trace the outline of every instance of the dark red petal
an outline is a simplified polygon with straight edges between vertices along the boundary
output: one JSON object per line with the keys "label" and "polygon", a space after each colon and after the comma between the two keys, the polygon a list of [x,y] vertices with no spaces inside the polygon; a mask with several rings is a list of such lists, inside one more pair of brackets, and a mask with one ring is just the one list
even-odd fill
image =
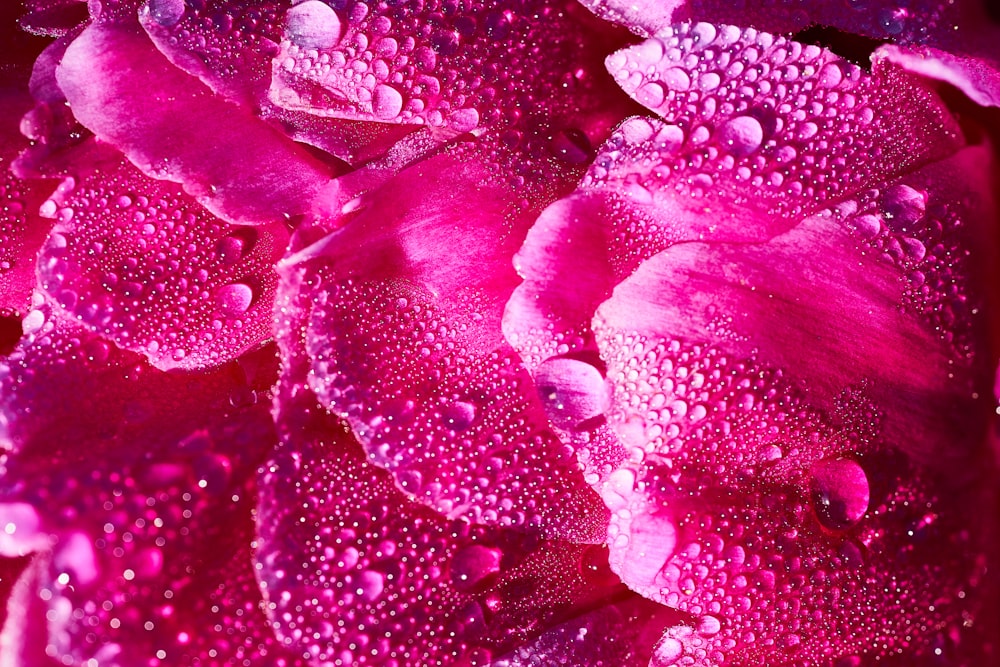
{"label": "dark red petal", "polygon": [[304,343],[313,363],[309,375],[295,380],[308,381],[325,407],[347,420],[374,463],[391,471],[401,489],[447,516],[579,540],[602,539],[605,514],[572,458],[551,431],[531,380],[514,351],[503,341],[499,324],[501,310],[516,281],[509,259],[520,238],[508,232],[511,215],[509,190],[489,183],[481,166],[442,155],[408,168],[381,188],[354,201],[355,217],[343,228],[286,261],[283,271],[290,297],[299,291],[297,305],[309,325]]}
{"label": "dark red petal", "polygon": [[315,194],[332,175],[330,169],[253,114],[214,96],[201,82],[173,66],[135,26],[104,24],[90,26],[71,44],[57,70],[57,79],[77,118],[100,137],[121,149],[135,165],[151,176],[183,183],[186,191],[219,217],[235,223],[258,224],[288,219],[306,213]]}
{"label": "dark red petal", "polygon": [[199,368],[232,360],[271,336],[271,309],[278,276],[273,267],[287,245],[287,229],[280,223],[251,228],[231,225],[214,218],[173,183],[150,179],[119,155],[119,162],[89,176],[72,189],[62,188],[42,208],[57,221],[39,259],[39,281],[55,303],[78,320],[125,349],[145,354],[157,368]]}
{"label": "dark red petal", "polygon": [[789,228],[824,205],[953,153],[965,140],[940,98],[916,77],[883,60],[875,61],[871,75],[827,51],[754,30],[700,23],[666,28],[662,35],[610,56],[608,66],[625,89],[663,119],[633,118],[625,122],[606,143],[575,194],[544,211],[515,261],[526,282],[517,290],[506,312],[505,332],[532,367],[549,356],[588,348],[588,315],[619,279],[631,273],[641,262],[673,244],[694,240],[762,241]]}
{"label": "dark red petal", "polygon": [[704,650],[712,660],[797,665],[831,657],[922,664],[940,650],[957,664],[983,664],[981,640],[991,632],[976,616],[991,604],[986,555],[996,541],[995,471],[985,444],[990,410],[985,391],[982,302],[976,293],[981,257],[968,252],[993,241],[983,232],[997,217],[990,190],[991,152],[975,147],[840,204],[764,244],[681,243],[647,261],[598,309],[594,330],[615,394],[607,419],[633,454],[604,487],[603,495],[613,513],[609,536],[612,566],[634,590],[699,618],[693,628],[673,627],[661,641],[662,665],[678,664]]}
{"label": "dark red petal", "polygon": [[37,549],[40,541],[51,542],[52,555],[32,584],[46,609],[48,636],[41,646],[48,655],[66,656],[81,664],[92,658],[107,665],[172,664],[230,665],[234,659],[278,665],[298,664],[280,650],[263,614],[251,562],[253,473],[275,442],[266,400],[258,403],[235,365],[196,376],[156,371],[135,354],[118,351],[96,336],[36,309],[25,320],[30,335],[0,368],[5,455],[0,493],[11,545]]}

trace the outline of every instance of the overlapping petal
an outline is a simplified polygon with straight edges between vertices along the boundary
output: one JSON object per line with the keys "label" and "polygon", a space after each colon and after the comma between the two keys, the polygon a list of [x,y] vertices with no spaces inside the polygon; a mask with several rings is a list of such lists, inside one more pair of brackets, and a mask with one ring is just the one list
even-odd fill
{"label": "overlapping petal", "polygon": [[[124,152],[134,164],[150,176],[182,183],[186,191],[217,216],[237,224],[261,224],[299,217],[308,213],[312,198],[336,172],[249,111],[216,97],[199,80],[178,69],[163,56],[137,25],[107,21],[90,25],[69,45],[56,71],[58,85],[72,107],[75,118],[102,139]],[[156,93],[149,95],[154,81]]]}
{"label": "overlapping petal", "polygon": [[200,368],[231,360],[270,337],[272,304],[278,276],[273,268],[287,244],[288,232],[281,222],[251,227],[231,225],[215,218],[174,183],[148,178],[121,156],[112,152],[102,171],[89,174],[78,183],[70,179],[41,209],[56,221],[39,259],[40,285],[61,308],[120,347],[145,354],[159,368]]}
{"label": "overlapping petal", "polygon": [[300,664],[277,644],[263,614],[250,557],[253,528],[248,506],[254,502],[253,473],[275,442],[267,404],[257,399],[236,365],[196,376],[164,373],[150,367],[139,355],[120,351],[77,325],[63,322],[43,309],[32,311],[26,319],[27,337],[2,365],[3,473],[1,511],[7,526],[5,550],[43,550],[24,577],[45,610],[46,627],[41,643],[21,646],[30,655],[68,656],[80,664],[92,659],[107,665],[188,664],[225,665],[238,658],[278,665]]}
{"label": "overlapping petal", "polygon": [[509,229],[513,206],[506,187],[491,184],[482,168],[444,154],[409,167],[381,188],[350,203],[356,209],[344,227],[285,261],[283,291],[294,298],[291,312],[309,323],[303,344],[312,362],[309,374],[295,380],[309,383],[325,407],[347,420],[374,463],[391,471],[401,489],[447,516],[583,540],[600,540],[606,518],[598,498],[587,487],[574,461],[551,432],[529,376],[500,334],[499,316],[516,280],[508,261],[520,238]]}
{"label": "overlapping petal", "polygon": [[[294,303],[306,295],[288,293],[279,339],[282,343],[283,377],[278,387],[276,414],[282,444],[260,474],[259,545],[257,559],[270,614],[284,643],[305,653],[318,665],[334,661],[361,665],[494,664],[493,656],[501,656],[499,664],[524,664],[525,659],[570,663],[583,656],[594,665],[646,665],[654,634],[674,613],[628,593],[607,567],[607,552],[602,546],[545,540],[524,532],[448,518],[407,497],[390,473],[373,465],[346,425],[321,406],[315,394],[298,380],[313,365],[304,344],[309,328],[309,313]],[[607,642],[605,632],[620,636],[617,641]],[[645,635],[646,642],[629,641]]]}
{"label": "overlapping petal", "polygon": [[[525,278],[508,307],[505,332],[532,368],[549,356],[591,348],[586,323],[596,304],[606,298],[614,284],[650,256],[676,243],[698,240],[754,241],[782,232],[824,205],[954,152],[965,140],[939,97],[924,83],[883,60],[875,61],[871,75],[827,51],[750,29],[701,23],[677,25],[638,45],[610,56],[608,66],[625,90],[659,115],[661,119],[635,118],[624,123],[600,152],[576,193],[544,210],[519,253],[516,265]],[[568,243],[576,249],[573,254],[549,251]]]}
{"label": "overlapping petal", "polygon": [[[989,268],[969,250],[994,244],[987,231],[996,219],[990,146],[965,147],[942,102],[915,78],[876,60],[871,78],[831,55],[753,32],[686,23],[609,60],[624,88],[670,121],[628,120],[602,150],[578,193],[548,208],[517,257],[525,281],[505,311],[505,329],[552,398],[545,407],[569,444],[592,432],[599,451],[624,448],[624,462],[591,477],[612,513],[608,539],[613,569],[636,591],[689,615],[660,638],[651,665],[868,663],[899,658],[907,665],[944,655],[957,664],[977,664],[990,616],[981,608],[997,591],[982,583],[996,545],[995,516],[971,513],[969,507],[995,508],[986,440],[988,421],[984,304],[972,286],[991,281]],[[726,50],[751,35],[755,63]],[[711,56],[684,58],[705,48]]]}
{"label": "overlapping petal", "polygon": [[1000,59],[995,48],[1000,29],[995,15],[987,11],[988,3],[975,0],[936,0],[919,4],[897,0],[880,0],[856,2],[825,2],[821,0],[796,0],[792,2],[735,3],[715,0],[642,0],[638,2],[584,0],[583,4],[600,16],[624,25],[644,37],[669,31],[671,24],[686,21],[704,21],[716,24],[731,24],[752,27],[775,34],[800,32],[813,27],[829,28],[840,32],[840,38],[846,45],[862,36],[880,42],[893,42],[879,50],[881,55],[892,59],[911,71],[954,84],[978,104],[997,106],[1000,101]]}

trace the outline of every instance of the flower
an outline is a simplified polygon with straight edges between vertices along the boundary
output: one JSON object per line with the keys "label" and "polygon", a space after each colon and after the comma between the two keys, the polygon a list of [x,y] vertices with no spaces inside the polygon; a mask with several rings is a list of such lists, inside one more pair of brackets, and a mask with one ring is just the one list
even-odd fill
{"label": "flower", "polygon": [[[735,10],[723,3],[582,3],[565,0],[383,2],[306,0],[27,0],[23,27],[51,38],[28,71],[14,63],[12,89],[26,81],[34,102],[13,96],[27,148],[6,124],[0,297],[10,341],[0,352],[0,571],[8,601],[0,648],[14,665],[737,665],[988,664],[996,659],[996,431],[991,432],[996,341],[990,251],[997,246],[992,136],[1000,61],[978,6],[942,4],[922,13],[888,3],[840,9],[820,4]],[[868,67],[837,54],[859,44],[848,32],[882,41]]]}

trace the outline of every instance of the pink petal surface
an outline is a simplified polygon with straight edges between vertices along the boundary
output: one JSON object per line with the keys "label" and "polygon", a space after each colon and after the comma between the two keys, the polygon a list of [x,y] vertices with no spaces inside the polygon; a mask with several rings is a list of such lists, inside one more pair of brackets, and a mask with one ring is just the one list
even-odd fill
{"label": "pink petal surface", "polygon": [[285,262],[283,289],[309,324],[304,344],[312,361],[311,373],[296,380],[309,382],[324,406],[348,421],[374,463],[391,471],[399,487],[447,516],[581,540],[601,539],[605,517],[598,498],[588,488],[572,457],[552,434],[529,376],[500,334],[499,315],[516,279],[508,261],[519,239],[508,230],[512,209],[507,189],[486,182],[481,167],[442,155],[406,169],[380,189],[352,203],[356,209],[346,226]]}
{"label": "pink petal surface", "polygon": [[[118,351],[94,335],[36,309],[26,318],[27,337],[0,369],[4,446],[1,513],[14,519],[6,548],[50,546],[46,565],[29,572],[29,583],[46,608],[47,637],[42,645],[47,655],[66,656],[80,664],[93,659],[104,665],[231,665],[234,659],[278,665],[300,664],[280,649],[264,617],[250,559],[252,532],[253,472],[274,445],[274,433],[265,402],[258,402],[236,366],[197,376],[157,372],[135,354]],[[11,615],[32,611],[14,607]]]}
{"label": "pink petal surface", "polygon": [[231,360],[271,336],[271,307],[278,277],[273,267],[287,244],[288,233],[282,223],[252,227],[234,226],[214,218],[173,182],[152,180],[119,155],[118,163],[90,175],[72,188],[62,187],[41,209],[56,221],[39,259],[40,285],[62,309],[124,349],[143,353],[159,368],[200,368]]}
{"label": "pink petal surface", "polygon": [[583,4],[601,17],[626,26],[643,37],[670,31],[672,24],[691,20],[740,25],[774,33],[794,33],[816,26],[835,29],[844,34],[894,42],[888,48],[892,58],[911,71],[955,85],[977,103],[996,106],[1000,100],[1000,50],[996,46],[1000,25],[986,10],[986,3],[975,0],[938,0],[918,4],[897,0],[881,0],[858,2],[826,2],[822,0],[798,0],[791,2],[734,3],[715,0],[641,0],[637,2],[583,0]]}
{"label": "pink petal surface", "polygon": [[411,129],[354,120],[322,118],[277,107],[268,100],[273,57],[278,54],[278,44],[282,37],[288,3],[280,0],[230,1],[189,5],[171,0],[150,0],[143,5],[139,13],[140,22],[155,45],[175,66],[196,77],[220,96],[247,107],[295,140],[311,144],[351,164],[357,164],[381,155],[396,141],[408,133]]}
{"label": "pink petal surface", "polygon": [[635,591],[700,618],[694,627],[672,627],[660,642],[661,665],[700,664],[701,651],[717,662],[762,661],[769,665],[824,664],[834,655],[867,664],[896,656],[907,666],[933,660],[939,648],[958,666],[995,659],[982,607],[997,592],[984,580],[986,557],[997,543],[992,461],[985,448],[990,409],[981,372],[983,314],[969,277],[981,274],[964,249],[991,242],[981,226],[997,215],[988,184],[991,152],[977,146],[803,222],[765,244],[680,243],[647,261],[596,311],[595,334],[615,394],[608,419],[632,454],[601,492],[613,513],[609,536],[612,566]]}
{"label": "pink petal surface", "polygon": [[[36,214],[51,184],[21,179],[14,174],[11,167],[18,153],[26,143],[15,131],[19,116],[32,104],[26,95],[4,90],[0,95],[0,131],[5,132],[0,137],[0,316],[22,315],[27,311],[31,291],[35,284],[35,258],[39,247],[46,236],[50,223]],[[6,352],[4,342],[0,341],[0,353]]]}
{"label": "pink petal surface", "polygon": [[[174,67],[137,28],[127,24],[106,23],[89,26],[70,46],[57,69],[57,81],[81,123],[124,152],[134,164],[153,177],[182,183],[186,191],[219,217],[234,223],[259,224],[305,215],[316,192],[333,174],[329,168],[248,111],[215,97],[197,79]],[[151,96],[149,85],[156,81],[156,93]]]}
{"label": "pink petal surface", "polygon": [[[627,92],[658,114],[661,119],[633,118],[623,123],[600,151],[576,193],[544,210],[515,261],[525,280],[506,309],[505,333],[532,368],[547,357],[590,348],[587,322],[596,304],[606,298],[614,284],[650,256],[675,243],[694,240],[763,240],[783,231],[822,206],[952,153],[964,143],[957,125],[937,95],[915,77],[882,59],[875,62],[870,74],[825,50],[754,30],[700,23],[673,26],[657,37],[608,57],[608,68]],[[561,243],[572,243],[574,253],[560,252]]]}
{"label": "pink petal surface", "polygon": [[623,34],[597,23],[574,3],[561,0],[523,0],[513,4],[481,0],[455,7],[444,2],[351,2],[337,8],[317,0],[296,4],[286,14],[286,32],[281,54],[275,59],[271,98],[280,106],[325,117],[363,120],[428,128],[439,144],[469,132],[480,139],[470,159],[483,162],[517,188],[526,208],[571,188],[612,125],[627,114],[628,102],[618,94],[600,64],[601,55],[624,44]]}
{"label": "pink petal surface", "polygon": [[[312,362],[304,352],[309,316],[290,299],[281,331],[283,376],[278,388],[275,413],[282,444],[260,473],[259,546],[257,557],[269,612],[282,642],[305,653],[316,665],[334,662],[363,665],[493,664],[493,656],[526,651],[563,664],[581,655],[606,656],[608,665],[646,665],[653,635],[671,613],[628,593],[607,567],[607,551],[601,547],[540,540],[531,535],[447,518],[406,497],[390,474],[368,462],[364,451],[343,423],[320,406],[314,393],[294,379],[308,372]],[[613,632],[622,639],[597,650],[596,643],[605,644],[598,630]],[[648,641],[634,645],[627,640],[645,634]],[[592,638],[579,639],[589,629],[596,631]]]}

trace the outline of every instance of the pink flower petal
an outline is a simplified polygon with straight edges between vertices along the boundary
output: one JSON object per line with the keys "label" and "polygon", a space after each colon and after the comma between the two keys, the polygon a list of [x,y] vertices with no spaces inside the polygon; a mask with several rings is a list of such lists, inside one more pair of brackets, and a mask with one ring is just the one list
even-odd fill
{"label": "pink flower petal", "polygon": [[938,0],[914,6],[895,0],[838,3],[813,0],[781,3],[739,3],[711,0],[671,0],[667,2],[641,0],[637,2],[584,0],[583,4],[599,16],[628,27],[637,34],[648,36],[669,32],[674,24],[691,20],[750,27],[776,34],[798,32],[814,26],[833,28],[847,34],[894,42],[880,49],[909,71],[954,84],[978,104],[1000,106],[1000,55],[995,46],[1000,33],[1000,25],[984,11],[986,3],[973,0],[966,1]]}
{"label": "pink flower petal", "polygon": [[237,655],[257,664],[291,665],[300,663],[280,649],[264,617],[251,563],[253,473],[275,442],[267,404],[246,400],[253,395],[235,365],[196,376],[161,373],[135,354],[117,351],[95,335],[36,310],[25,319],[30,335],[0,368],[5,456],[0,508],[8,514],[15,505],[33,509],[38,520],[33,523],[22,509],[10,535],[29,546],[40,536],[51,541],[52,551],[29,581],[35,597],[25,594],[13,611],[30,614],[40,599],[46,608],[47,638],[29,649],[69,657],[82,664],[91,659],[107,665],[172,664],[227,665]]}
{"label": "pink flower petal", "polygon": [[198,7],[176,0],[148,0],[139,11],[140,22],[155,45],[175,66],[198,78],[216,93],[255,112],[275,125],[293,139],[311,144],[354,165],[381,154],[410,130],[374,123],[336,119],[324,119],[275,107],[267,98],[271,80],[271,61],[277,55],[285,21],[284,17],[288,3],[283,0],[228,0]]}
{"label": "pink flower petal", "polygon": [[[290,218],[307,212],[312,198],[332,175],[330,169],[251,113],[213,96],[202,83],[173,66],[136,27],[109,23],[89,26],[70,46],[57,70],[57,79],[77,118],[102,139],[114,144],[148,175],[182,183],[186,191],[219,217],[234,223],[259,224]],[[150,93],[151,81],[156,81],[155,96]]]}
{"label": "pink flower petal", "polygon": [[84,179],[70,191],[64,188],[42,207],[57,221],[39,259],[39,279],[54,302],[85,324],[125,349],[143,353],[159,368],[198,368],[231,360],[271,336],[271,308],[277,277],[273,266],[287,245],[287,231],[281,223],[251,228],[230,225],[214,218],[173,183],[150,179],[119,156],[119,163]]}
{"label": "pink flower petal", "polygon": [[[579,628],[608,629],[625,638],[647,634],[647,648],[670,610],[634,599],[607,568],[607,552],[602,547],[543,541],[524,533],[451,520],[406,497],[390,474],[372,465],[350,431],[318,403],[315,395],[296,378],[308,373],[311,363],[300,340],[306,335],[308,313],[292,301],[282,305],[288,314],[278,338],[282,343],[283,377],[278,387],[276,420],[282,444],[260,475],[259,546],[257,553],[260,574],[278,634],[288,646],[301,650],[316,664],[339,660],[347,664],[384,665],[391,656],[400,667],[433,664],[491,664],[491,656],[541,645],[552,660],[570,660],[579,654]],[[644,649],[623,641],[604,651],[626,657]],[[649,615],[639,622],[638,611]]]}
{"label": "pink flower petal", "polygon": [[[983,106],[1000,107],[1000,57],[996,54],[992,54],[992,58],[978,55],[953,54],[934,47],[885,45],[878,50],[877,54],[897,63],[903,68],[929,78],[947,82],[958,88],[974,102]],[[997,29],[994,39],[1000,35]]]}
{"label": "pink flower petal", "polygon": [[499,314],[517,279],[509,263],[519,238],[508,231],[512,216],[508,189],[490,183],[480,166],[442,155],[408,168],[381,188],[353,202],[352,220],[342,229],[285,262],[285,292],[308,323],[304,343],[313,363],[310,374],[296,379],[309,382],[325,407],[347,420],[374,463],[391,471],[399,487],[447,516],[579,540],[601,539],[605,516],[572,458],[551,432],[529,376],[500,334]]}
{"label": "pink flower petal", "polygon": [[966,250],[990,242],[982,229],[997,218],[990,192],[991,151],[974,147],[804,220],[790,231],[762,244],[689,243],[676,245],[645,262],[596,312],[595,334],[615,395],[607,419],[634,456],[609,478],[602,493],[613,514],[609,535],[612,567],[635,591],[700,618],[695,628],[675,627],[660,641],[661,665],[673,665],[706,650],[715,662],[754,661],[770,665],[800,664],[813,656],[920,657],[943,647],[973,664],[989,628],[973,622],[994,593],[983,579],[985,555],[996,546],[996,520],[989,497],[992,471],[984,438],[991,409],[982,368],[984,316],[972,277],[982,270]]}
{"label": "pink flower petal", "polygon": [[[687,24],[665,29],[662,35],[608,57],[608,67],[626,90],[663,119],[633,118],[621,125],[601,151],[575,194],[544,211],[516,259],[519,272],[527,278],[508,305],[504,331],[532,369],[548,356],[591,348],[587,326],[593,307],[609,295],[612,286],[650,256],[676,243],[704,239],[745,241],[764,240],[787,229],[828,202],[862,190],[954,152],[964,143],[958,126],[937,95],[917,78],[882,60],[875,61],[871,75],[826,51],[753,30],[706,24]],[[559,249],[571,243],[571,254]]]}
{"label": "pink flower petal", "polygon": [[[390,2],[358,3],[336,8],[320,0],[311,0],[294,5],[286,14],[286,33],[281,54],[275,59],[271,99],[281,107],[327,117],[426,127],[439,144],[469,132],[479,138],[477,159],[489,163],[523,191],[519,195],[527,202],[546,198],[571,187],[612,125],[626,115],[627,100],[619,96],[603,71],[599,58],[623,44],[623,34],[597,23],[574,3],[563,0],[520,0],[514,4],[482,0],[454,7],[438,0],[417,4],[404,11]],[[553,172],[567,177],[565,181],[553,177]]]}

